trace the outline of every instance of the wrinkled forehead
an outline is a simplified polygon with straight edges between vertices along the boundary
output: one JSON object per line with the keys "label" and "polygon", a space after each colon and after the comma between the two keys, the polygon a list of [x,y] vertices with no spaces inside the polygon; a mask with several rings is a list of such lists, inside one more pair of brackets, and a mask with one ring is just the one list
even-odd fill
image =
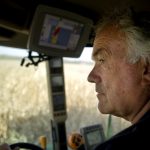
{"label": "wrinkled forehead", "polygon": [[93,55],[95,55],[96,54],[98,49],[103,49],[109,51],[111,52],[109,53],[118,53],[119,51],[123,53],[124,53],[125,49],[127,49],[127,45],[125,37],[125,33],[118,27],[120,26],[114,25],[108,25],[104,27],[100,30],[97,30],[96,36],[94,41],[93,50]]}
{"label": "wrinkled forehead", "polygon": [[98,28],[96,31],[96,35],[95,40],[101,37],[105,37],[113,39],[111,38],[114,38],[120,40],[124,38],[125,38],[125,34],[123,30],[122,30],[120,25],[115,23],[111,23],[113,24],[107,24],[102,27]]}

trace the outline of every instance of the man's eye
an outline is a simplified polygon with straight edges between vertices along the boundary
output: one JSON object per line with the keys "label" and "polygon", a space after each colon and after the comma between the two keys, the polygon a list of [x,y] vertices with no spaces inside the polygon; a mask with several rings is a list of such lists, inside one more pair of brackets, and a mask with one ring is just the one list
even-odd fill
{"label": "man's eye", "polygon": [[101,64],[103,64],[105,60],[102,58],[98,59],[97,58],[97,62]]}
{"label": "man's eye", "polygon": [[104,59],[100,59],[97,61],[101,62],[104,62]]}

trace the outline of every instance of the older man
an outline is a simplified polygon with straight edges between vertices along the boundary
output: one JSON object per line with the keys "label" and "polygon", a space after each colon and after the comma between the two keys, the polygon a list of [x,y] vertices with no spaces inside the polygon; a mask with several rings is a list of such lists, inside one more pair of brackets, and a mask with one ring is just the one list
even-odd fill
{"label": "older man", "polygon": [[88,77],[88,81],[95,83],[95,90],[97,93],[97,97],[99,101],[98,106],[101,113],[106,114],[110,114],[121,117],[131,122],[132,126],[121,132],[104,143],[98,146],[95,150],[135,150],[139,149],[143,150],[150,149],[149,139],[150,131],[150,35],[146,23],[149,24],[142,18],[135,18],[128,13],[119,14],[117,13],[110,16],[106,18],[98,27],[96,31],[96,36],[94,42],[93,52],[92,56],[95,63],[94,67],[90,73]]}
{"label": "older man", "polygon": [[[95,88],[99,102],[98,107],[101,113],[106,114],[110,114],[121,117],[131,122],[132,124],[131,126],[113,137],[107,141],[97,146],[95,150],[149,150],[150,148],[150,137],[149,139],[150,131],[150,29],[149,20],[148,22],[143,18],[138,18],[131,15],[127,13],[116,14],[106,18],[97,28],[95,37],[92,57],[95,62],[94,68],[93,68],[88,77],[88,81],[95,83]],[[8,145],[1,145],[0,150],[8,150]]]}

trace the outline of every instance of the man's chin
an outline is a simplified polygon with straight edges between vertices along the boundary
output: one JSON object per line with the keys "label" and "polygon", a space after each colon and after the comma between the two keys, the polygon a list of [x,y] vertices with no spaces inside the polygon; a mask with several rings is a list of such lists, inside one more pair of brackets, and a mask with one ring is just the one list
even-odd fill
{"label": "man's chin", "polygon": [[100,103],[98,104],[98,108],[100,112],[100,113],[105,114],[110,114],[111,112],[103,106],[100,105]]}
{"label": "man's chin", "polygon": [[109,112],[105,111],[102,110],[98,108],[100,112],[100,113],[105,114],[109,114]]}

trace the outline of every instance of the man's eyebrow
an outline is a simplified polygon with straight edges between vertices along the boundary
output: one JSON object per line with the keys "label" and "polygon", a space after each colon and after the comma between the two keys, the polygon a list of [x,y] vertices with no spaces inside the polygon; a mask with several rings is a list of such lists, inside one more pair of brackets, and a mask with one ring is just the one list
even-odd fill
{"label": "man's eyebrow", "polygon": [[102,52],[102,49],[100,48],[98,49],[94,49],[92,55],[92,60],[96,60],[95,59],[97,55],[98,54]]}
{"label": "man's eyebrow", "polygon": [[97,55],[99,54],[103,54],[104,53],[110,55],[112,54],[111,51],[108,50],[103,48],[97,48],[99,49],[94,49],[92,55],[92,60],[95,60]]}

